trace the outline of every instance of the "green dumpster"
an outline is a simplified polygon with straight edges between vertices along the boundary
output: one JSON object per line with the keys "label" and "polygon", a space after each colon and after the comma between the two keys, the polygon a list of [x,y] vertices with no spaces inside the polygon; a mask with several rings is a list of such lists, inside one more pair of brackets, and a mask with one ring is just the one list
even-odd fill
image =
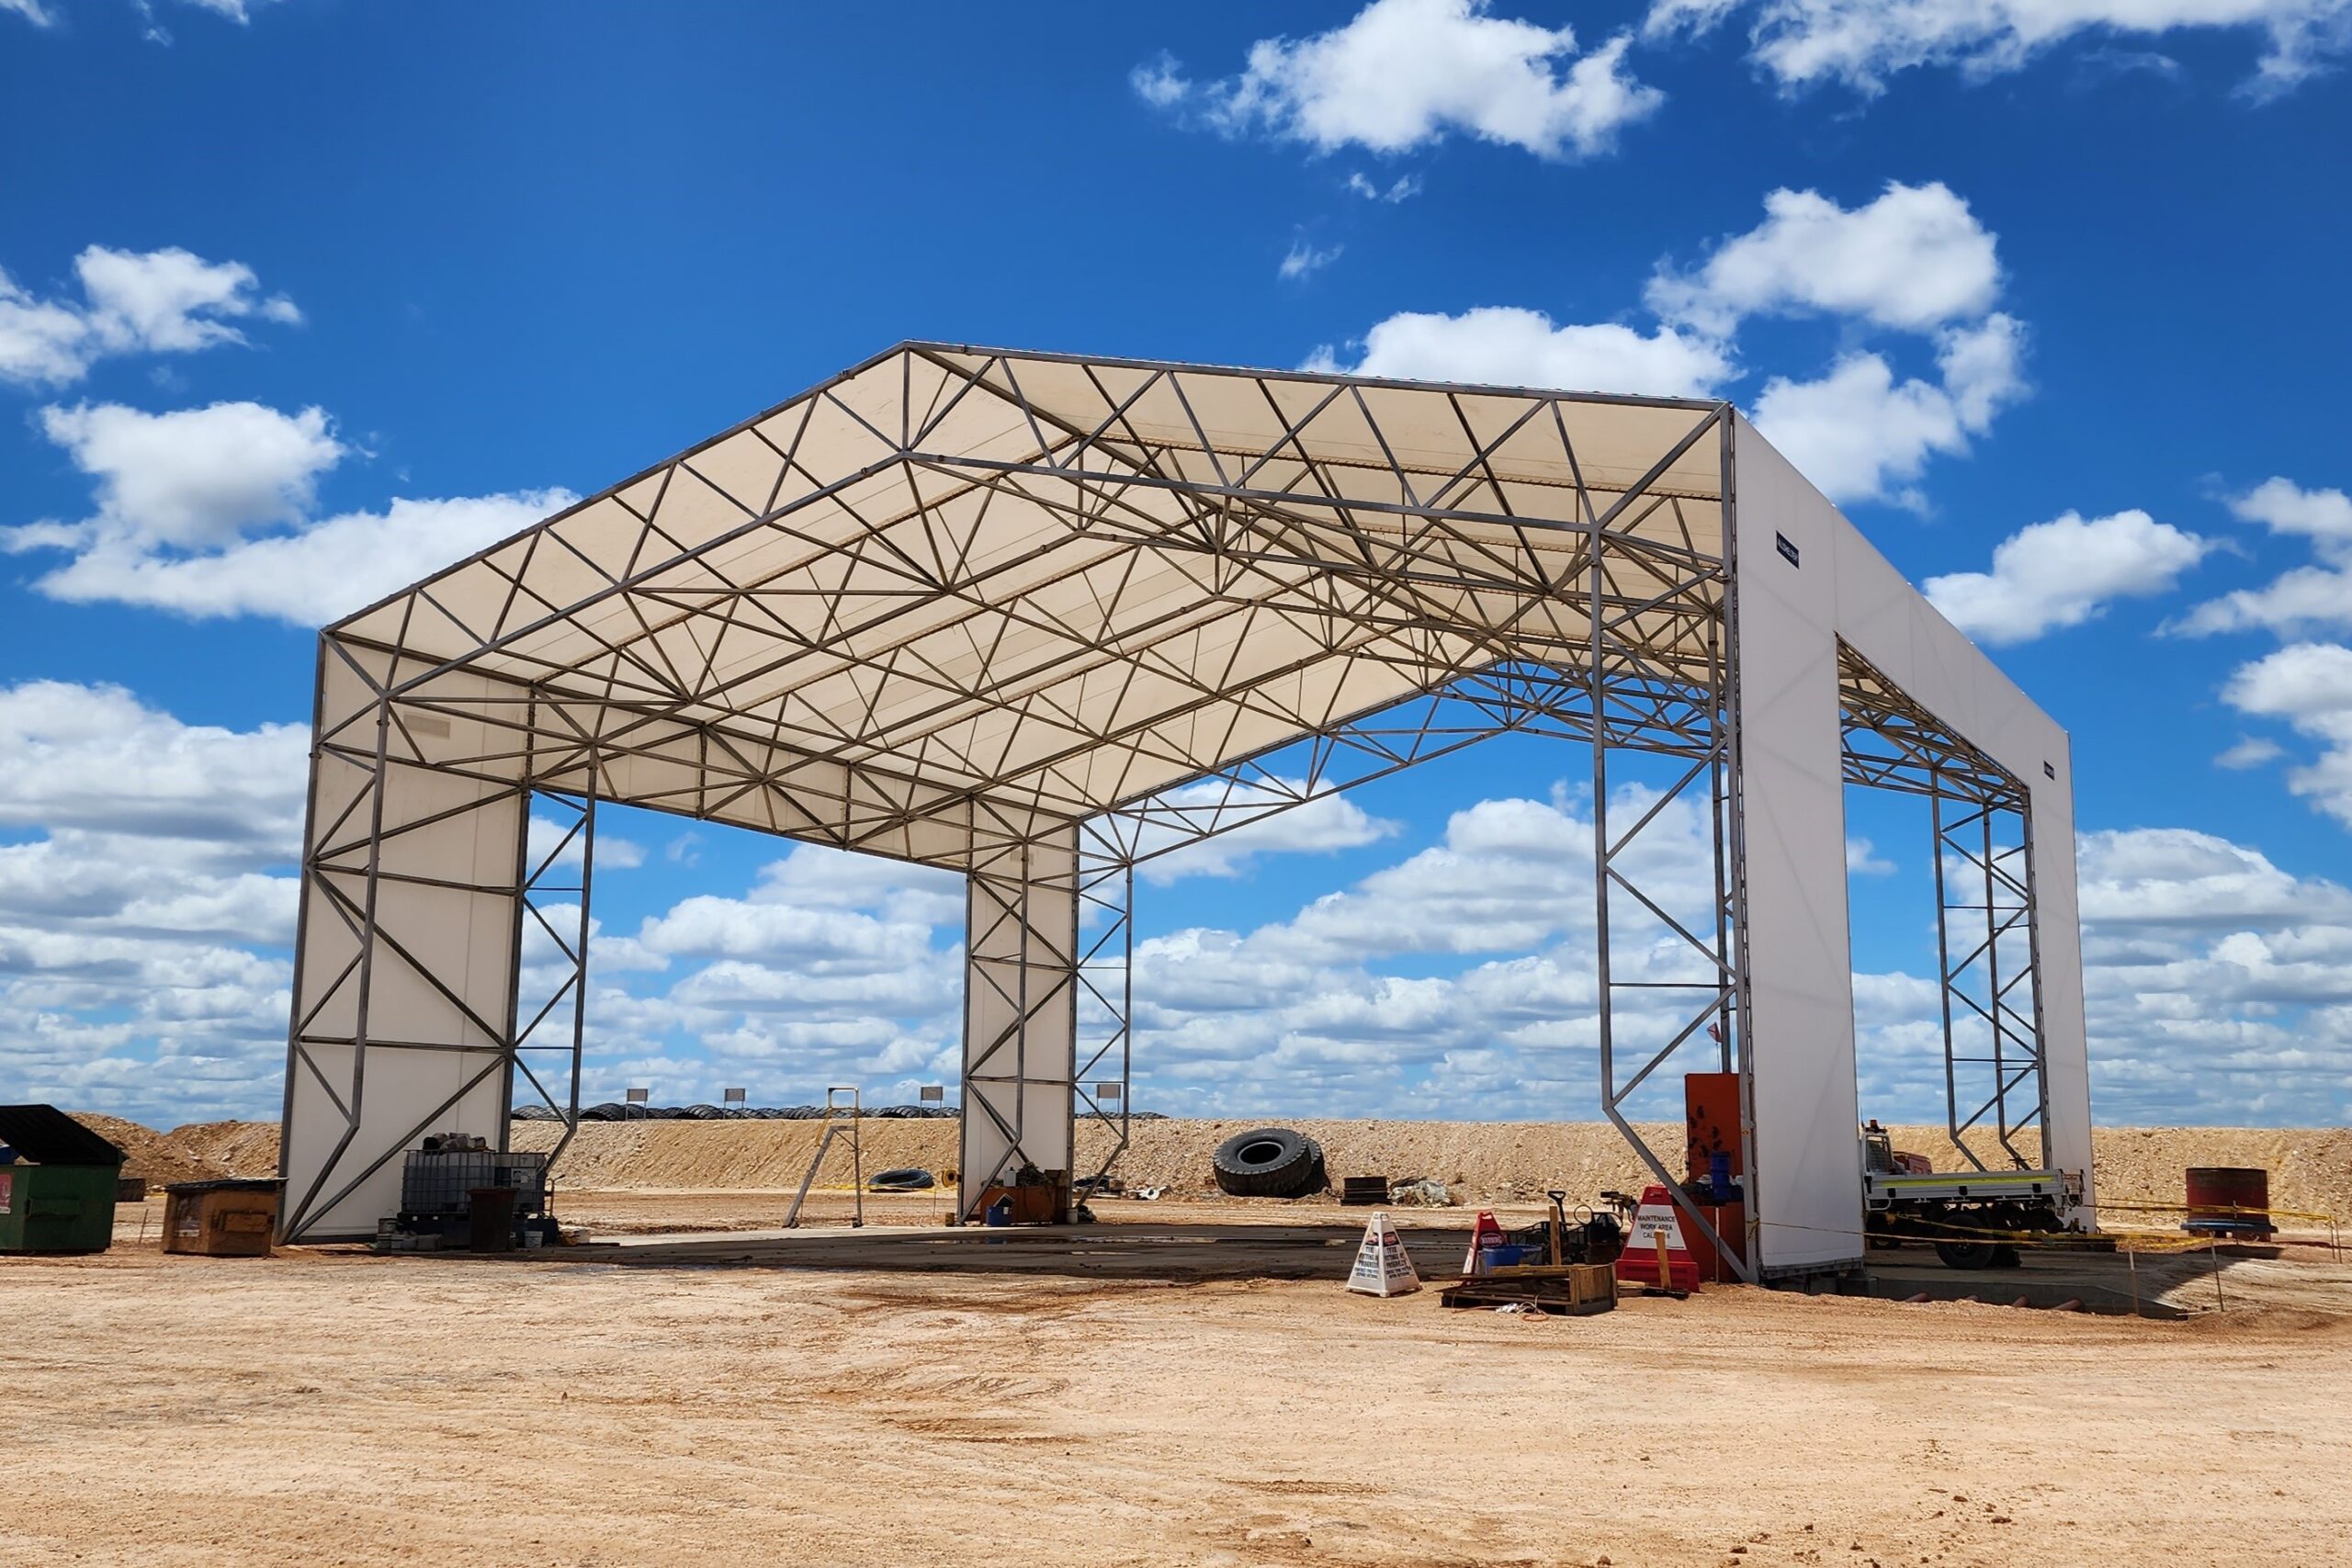
{"label": "green dumpster", "polygon": [[51,1105],[0,1106],[0,1144],[14,1152],[14,1161],[0,1165],[0,1253],[82,1253],[106,1250],[111,1241],[119,1170],[125,1157],[120,1149]]}

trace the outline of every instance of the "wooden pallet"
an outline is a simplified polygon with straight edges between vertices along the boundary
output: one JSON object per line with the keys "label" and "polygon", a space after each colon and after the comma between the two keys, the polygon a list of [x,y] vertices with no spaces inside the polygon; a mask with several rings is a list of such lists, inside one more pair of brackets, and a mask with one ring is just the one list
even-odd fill
{"label": "wooden pallet", "polygon": [[1609,1265],[1532,1265],[1497,1269],[1441,1288],[1440,1299],[1444,1307],[1495,1307],[1522,1303],[1555,1315],[1585,1315],[1612,1311],[1617,1303],[1616,1282]]}

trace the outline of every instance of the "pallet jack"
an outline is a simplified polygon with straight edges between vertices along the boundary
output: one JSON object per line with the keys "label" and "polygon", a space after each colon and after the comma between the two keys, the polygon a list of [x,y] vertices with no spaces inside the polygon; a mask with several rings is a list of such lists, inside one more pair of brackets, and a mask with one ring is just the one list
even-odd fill
{"label": "pallet jack", "polygon": [[1525,1305],[1555,1315],[1588,1315],[1615,1309],[1616,1285],[1611,1266],[1623,1243],[1623,1232],[1613,1217],[1587,1211],[1587,1218],[1572,1226],[1566,1213],[1566,1191],[1549,1190],[1553,1218],[1518,1232],[1517,1245],[1541,1247],[1546,1260],[1543,1263],[1497,1265],[1466,1274],[1460,1281],[1440,1289],[1441,1303],[1449,1307]]}

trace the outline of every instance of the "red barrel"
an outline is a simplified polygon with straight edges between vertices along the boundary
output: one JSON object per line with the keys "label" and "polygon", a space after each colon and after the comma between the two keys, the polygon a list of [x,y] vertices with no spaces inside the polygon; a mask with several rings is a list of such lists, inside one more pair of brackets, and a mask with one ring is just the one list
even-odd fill
{"label": "red barrel", "polygon": [[2188,1168],[2185,1173],[2188,1217],[2183,1228],[2193,1233],[2223,1236],[2267,1238],[2275,1234],[2268,1212],[2267,1170],[2247,1168]]}

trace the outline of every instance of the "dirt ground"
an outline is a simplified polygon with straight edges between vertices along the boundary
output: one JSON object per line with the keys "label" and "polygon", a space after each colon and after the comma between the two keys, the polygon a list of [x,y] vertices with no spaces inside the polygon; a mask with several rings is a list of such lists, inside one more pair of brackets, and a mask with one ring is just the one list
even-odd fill
{"label": "dirt ground", "polygon": [[[234,1565],[259,1563],[663,1564],[1184,1563],[2039,1564],[2347,1561],[2352,1532],[2352,1269],[2308,1249],[2227,1270],[2238,1309],[2179,1323],[1723,1290],[1565,1321],[1442,1310],[1433,1292],[1378,1302],[1326,1280],[1178,1283],[975,1273],[917,1275],[288,1250],[269,1260],[176,1258],[130,1237],[97,1258],[0,1260],[0,1380],[13,1439],[0,1492],[0,1563]],[[695,1194],[605,1194],[615,1224],[686,1213]],[[1124,1204],[1105,1218],[1236,1217],[1261,1206]]]}
{"label": "dirt ground", "polygon": [[[619,1246],[504,1259],[293,1248],[264,1261],[164,1258],[160,1197],[119,1210],[116,1251],[95,1258],[0,1260],[0,1404],[17,1437],[0,1472],[0,1563],[642,1565],[1029,1562],[1169,1564],[1984,1564],[2352,1562],[2352,1264],[2312,1246],[2224,1261],[2173,1249],[2175,1216],[2120,1206],[2109,1224],[2145,1235],[2131,1288],[2187,1322],[1723,1289],[1561,1321],[1442,1310],[1433,1291],[1384,1303],[1345,1293],[1341,1239],[1325,1280],[1137,1279],[1154,1261],[1084,1262],[1078,1277],[933,1260],[951,1191],[865,1197],[866,1235],[924,1263],[813,1269],[752,1235],[779,1226],[815,1138],[807,1122],[589,1124],[558,1171],[562,1219]],[[1478,1206],[1522,1224],[1554,1182],[1589,1193],[1637,1179],[1612,1133],[1575,1124],[1309,1123],[1340,1172],[1441,1176],[1472,1206],[1398,1213],[1443,1268]],[[2277,1208],[2352,1208],[2352,1133],[2101,1130],[2098,1169],[2109,1201],[2161,1203],[2186,1163],[2267,1165]],[[1162,1201],[1098,1200],[1104,1236],[1120,1229],[1357,1224],[1327,1197],[1290,1204],[1229,1200],[1206,1190],[1205,1150],[1240,1123],[1139,1122],[1126,1180],[1171,1188]],[[180,1176],[274,1165],[274,1126],[222,1123],[120,1137],[158,1171]],[[869,1126],[866,1167],[953,1162],[952,1122]],[[831,1257],[855,1198],[820,1186],[804,1216]]]}

